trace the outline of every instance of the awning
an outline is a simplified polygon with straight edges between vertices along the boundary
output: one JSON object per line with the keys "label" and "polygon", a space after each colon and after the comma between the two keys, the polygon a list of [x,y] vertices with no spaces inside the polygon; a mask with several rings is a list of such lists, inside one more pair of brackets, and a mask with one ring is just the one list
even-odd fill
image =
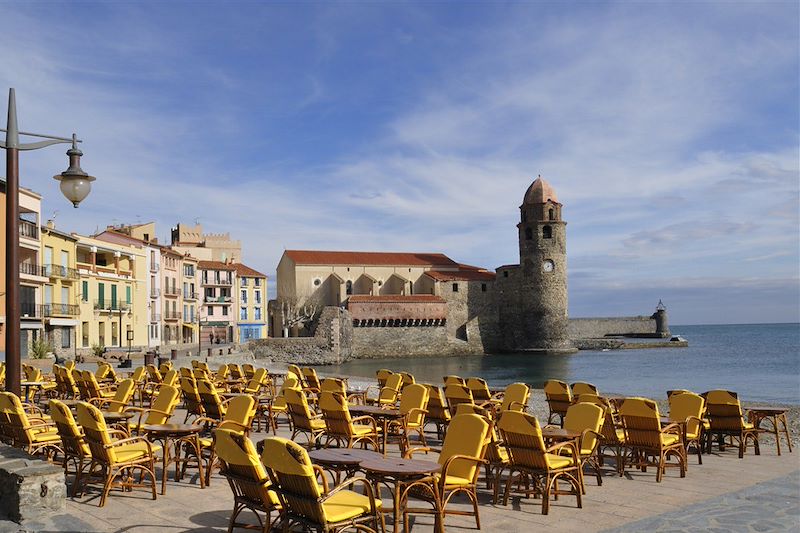
{"label": "awning", "polygon": [[52,326],[79,326],[79,321],[74,319],[54,318],[50,318],[48,323]]}
{"label": "awning", "polygon": [[228,322],[204,322],[200,324],[204,327],[208,326],[209,327],[226,327],[230,325],[230,323]]}
{"label": "awning", "polygon": [[193,323],[183,323],[182,325],[183,327],[191,330],[195,330],[196,329],[196,325]]}
{"label": "awning", "polygon": [[20,329],[33,330],[39,330],[44,329],[44,327],[42,323],[38,322],[27,322],[21,321],[20,324]]}

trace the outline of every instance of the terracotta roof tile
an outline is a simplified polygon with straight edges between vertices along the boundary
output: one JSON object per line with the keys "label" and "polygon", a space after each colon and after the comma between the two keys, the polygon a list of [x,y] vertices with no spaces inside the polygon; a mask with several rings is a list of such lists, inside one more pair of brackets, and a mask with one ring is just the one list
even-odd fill
{"label": "terracotta roof tile", "polygon": [[217,270],[236,271],[233,264],[226,263],[219,261],[198,261],[198,269],[209,270]]}
{"label": "terracotta roof tile", "polygon": [[329,264],[344,265],[382,265],[456,267],[457,263],[442,253],[374,252],[328,251],[294,250],[287,250],[283,252],[297,264],[304,265],[325,265]]}
{"label": "terracotta roof tile", "polygon": [[438,296],[427,294],[419,294],[417,295],[353,295],[348,298],[348,301],[354,303],[445,303],[444,299]]}
{"label": "terracotta roof tile", "polygon": [[437,281],[494,281],[496,277],[495,273],[486,271],[476,270],[446,271],[437,271],[434,270],[425,272],[426,275]]}
{"label": "terracotta roof tile", "polygon": [[266,278],[267,276],[243,264],[239,263],[233,263],[232,265],[236,271],[239,276],[257,277]]}

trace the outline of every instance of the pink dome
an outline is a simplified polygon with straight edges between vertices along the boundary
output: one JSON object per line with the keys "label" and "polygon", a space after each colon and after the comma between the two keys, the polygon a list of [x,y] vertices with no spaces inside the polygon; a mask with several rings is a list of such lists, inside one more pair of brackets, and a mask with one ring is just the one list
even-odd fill
{"label": "pink dome", "polygon": [[546,181],[539,176],[529,187],[525,194],[523,204],[540,204],[549,201],[559,203],[556,193],[552,186]]}

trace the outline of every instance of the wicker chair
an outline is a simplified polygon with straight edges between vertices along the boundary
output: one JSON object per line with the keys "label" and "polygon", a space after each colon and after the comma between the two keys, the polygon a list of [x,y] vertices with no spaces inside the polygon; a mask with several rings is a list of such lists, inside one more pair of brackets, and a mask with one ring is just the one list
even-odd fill
{"label": "wicker chair", "polygon": [[493,398],[487,383],[484,379],[476,377],[467,378],[466,386],[471,390],[475,403],[482,403],[491,401]]}
{"label": "wicker chair", "polygon": [[605,410],[599,406],[589,402],[572,404],[567,410],[563,425],[564,429],[580,432],[578,455],[581,463],[581,467],[578,472],[582,490],[585,495],[584,468],[587,464],[594,469],[598,486],[602,486],[602,479],[597,451],[598,444],[604,438],[601,432],[605,416]]}
{"label": "wicker chair", "polygon": [[707,449],[710,454],[713,436],[717,436],[720,443],[720,449],[723,449],[724,437],[728,436],[738,442],[739,458],[743,458],[748,442],[752,443],[756,455],[760,455],[760,451],[757,428],[751,423],[744,419],[740,402],[736,393],[725,390],[712,390],[704,394],[706,402],[706,416],[710,425],[707,435]]}
{"label": "wicker chair", "polygon": [[[266,467],[281,506],[284,531],[289,531],[291,526],[296,525],[302,530],[315,530],[321,532],[332,533],[352,528],[366,532],[373,533],[383,530],[383,517],[380,511],[381,501],[375,497],[372,484],[362,477],[352,478],[330,490],[321,468],[312,464],[306,450],[292,441],[277,436],[265,439],[261,459]],[[356,484],[364,485],[364,496],[347,488]],[[322,487],[316,481],[319,474],[322,478]]]}
{"label": "wicker chair", "polygon": [[689,392],[681,393],[669,395],[669,417],[671,421],[677,422],[683,424],[683,440],[687,455],[690,448],[693,446],[697,454],[699,464],[702,464],[702,453],[703,445],[702,443],[704,427],[702,418],[705,411],[705,400],[702,396]]}
{"label": "wicker chair", "polygon": [[205,416],[205,411],[202,403],[202,399],[199,393],[196,380],[192,377],[180,377],[180,386],[184,401],[185,406],[187,411],[185,416],[184,423],[188,421],[191,416],[200,417]]}
{"label": "wicker chair", "polygon": [[[686,467],[686,451],[684,447],[680,424],[672,423],[662,427],[660,421],[658,406],[654,401],[643,398],[626,398],[620,408],[620,414],[625,435],[625,445],[633,452],[634,458],[633,465],[643,470],[648,466],[655,466],[657,470],[657,482],[660,482],[667,466],[679,466],[681,478],[685,477]],[[668,463],[669,457],[677,457],[678,464]]]}
{"label": "wicker chair", "polygon": [[305,393],[294,389],[286,389],[285,396],[289,413],[292,421],[293,431],[291,437],[292,440],[301,433],[308,437],[308,447],[318,445],[317,439],[326,431],[326,422],[322,419],[321,415],[313,414],[310,409]]}
{"label": "wicker chair", "polygon": [[376,372],[376,376],[378,384],[379,389],[385,386],[387,381],[388,377],[394,373],[393,371],[386,369],[381,369]]}
{"label": "wicker chair", "polygon": [[555,422],[555,417],[558,416],[559,420],[559,425],[563,424],[563,420],[566,414],[567,409],[573,402],[573,397],[569,386],[565,382],[557,380],[547,380],[544,385],[544,390],[549,409],[549,413],[547,423],[551,424]]}
{"label": "wicker chair", "polygon": [[402,395],[399,408],[403,418],[390,423],[388,427],[389,435],[397,435],[399,438],[400,451],[402,455],[410,446],[410,442],[409,437],[411,432],[416,432],[421,442],[422,446],[427,446],[424,431],[424,426],[429,398],[428,388],[424,385],[420,384],[412,384],[405,388]]}
{"label": "wicker chair", "polygon": [[[503,505],[507,505],[510,491],[513,482],[525,476],[533,478],[534,488],[517,489],[527,495],[531,493],[540,494],[542,499],[542,514],[549,514],[550,496],[575,495],[577,499],[577,507],[582,509],[582,493],[579,473],[581,465],[578,449],[572,441],[562,442],[549,447],[545,446],[540,425],[535,417],[526,413],[506,410],[501,416],[498,422],[498,428],[503,444],[508,452],[510,473],[506,482]],[[559,489],[558,482],[564,480],[570,485],[571,490],[565,491]]]}
{"label": "wicker chair", "polygon": [[112,398],[92,398],[88,401],[100,409],[111,412],[120,413],[125,409],[132,400],[135,389],[135,382],[131,379],[125,379],[118,383],[116,392]]}
{"label": "wicker chair", "polygon": [[401,374],[391,374],[388,378],[384,387],[380,388],[378,396],[374,398],[367,396],[365,397],[367,405],[391,406],[395,405],[399,396],[403,378]]}
{"label": "wicker chair", "polygon": [[437,438],[442,439],[446,428],[452,418],[441,390],[437,385],[426,384],[429,393],[429,397],[427,409],[428,413],[425,419],[425,424],[433,422],[436,426]]}
{"label": "wicker chair", "polygon": [[162,385],[149,408],[129,407],[125,408],[125,411],[138,413],[137,421],[131,425],[131,432],[134,434],[140,434],[143,425],[158,424],[163,424],[168,422],[179,402],[179,391],[176,387],[169,385]]}
{"label": "wicker chair", "polygon": [[72,486],[72,496],[78,496],[82,475],[91,462],[91,452],[81,429],[77,424],[70,409],[62,402],[56,399],[51,399],[49,403],[51,416],[61,440],[61,447],[64,454],[63,463],[65,478],[71,474],[76,475]]}
{"label": "wicker chair", "polygon": [[576,382],[571,385],[571,390],[573,398],[578,398],[582,394],[591,394],[600,395],[596,386],[590,383],[584,382]]}
{"label": "wicker chair", "polygon": [[333,392],[323,391],[320,397],[319,404],[325,424],[325,447],[334,442],[339,446],[351,448],[359,443],[365,450],[369,443],[375,450],[380,451],[380,441],[378,437],[378,427],[374,418],[368,415],[352,418],[344,395]]}
{"label": "wicker chair", "polygon": [[30,455],[43,454],[49,461],[54,455],[63,453],[60,437],[52,421],[41,417],[29,416],[19,397],[11,392],[0,392],[0,416],[6,420],[7,428],[4,432],[10,436],[13,446],[24,449]]}
{"label": "wicker chair", "polygon": [[445,387],[444,395],[450,411],[451,417],[455,416],[458,405],[465,403],[468,404],[475,404],[471,389],[464,385],[452,384]]}

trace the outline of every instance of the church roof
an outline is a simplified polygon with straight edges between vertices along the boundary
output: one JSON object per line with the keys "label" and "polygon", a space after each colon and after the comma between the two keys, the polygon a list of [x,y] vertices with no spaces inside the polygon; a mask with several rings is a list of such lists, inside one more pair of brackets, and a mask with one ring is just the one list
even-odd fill
{"label": "church roof", "polygon": [[374,252],[332,251],[297,250],[287,250],[283,253],[299,265],[343,265],[402,266],[443,267],[458,268],[458,263],[441,253]]}
{"label": "church roof", "polygon": [[493,281],[496,277],[495,273],[482,270],[440,271],[433,270],[425,272],[426,275],[437,281]]}
{"label": "church roof", "polygon": [[529,187],[525,194],[523,204],[538,204],[545,203],[548,201],[559,203],[555,190],[550,184],[539,176]]}

